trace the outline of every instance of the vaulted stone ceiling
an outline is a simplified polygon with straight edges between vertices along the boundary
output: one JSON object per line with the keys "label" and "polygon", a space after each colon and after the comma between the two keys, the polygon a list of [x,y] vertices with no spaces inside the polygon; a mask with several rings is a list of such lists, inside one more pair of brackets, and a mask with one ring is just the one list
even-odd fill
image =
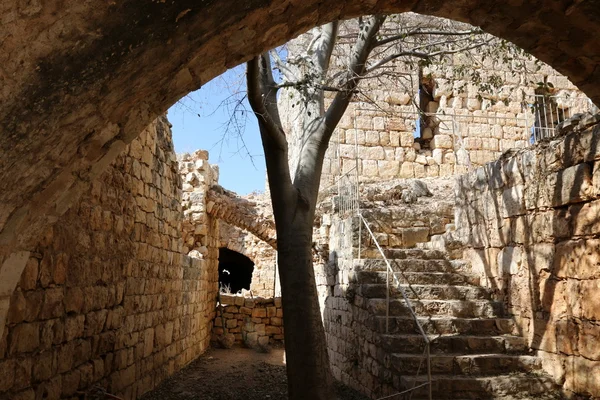
{"label": "vaulted stone ceiling", "polygon": [[[0,263],[17,250],[28,250],[40,226],[53,222],[86,187],[91,178],[99,173],[150,121],[180,98],[226,70],[319,24],[364,14],[411,11],[456,19],[480,26],[488,32],[512,41],[566,75],[599,105],[600,98],[600,10],[595,0],[337,0],[333,1],[295,0],[105,0],[101,1],[31,0],[5,0],[0,3],[0,227]],[[0,267],[0,282],[6,277],[10,262]]]}

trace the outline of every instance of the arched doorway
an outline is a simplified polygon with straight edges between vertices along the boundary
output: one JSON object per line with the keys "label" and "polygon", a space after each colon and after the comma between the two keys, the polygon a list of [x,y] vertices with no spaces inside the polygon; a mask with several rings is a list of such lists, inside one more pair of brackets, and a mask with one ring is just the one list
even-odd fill
{"label": "arched doorway", "polygon": [[[2,5],[8,22],[0,26],[0,37],[11,38],[2,44],[0,78],[4,84],[0,93],[0,126],[4,134],[0,148],[2,187],[0,198],[0,277],[9,283],[3,297],[10,296],[24,266],[20,251],[30,251],[40,229],[55,222],[98,174],[156,117],[179,99],[226,70],[315,26],[334,20],[375,13],[396,13],[410,11],[455,19],[479,26],[488,32],[513,42],[566,75],[597,104],[600,100],[600,70],[596,67],[600,53],[600,15],[595,1],[457,1],[359,1],[290,3],[279,0],[249,3],[243,7],[231,0],[198,4],[186,1],[168,3],[133,0],[118,4],[113,2],[97,3],[55,9],[53,2],[23,8],[18,1],[11,0]],[[61,23],[62,29],[47,33],[48,26]],[[129,30],[122,31],[123,21],[134,21]]]}
{"label": "arched doorway", "polygon": [[242,254],[224,247],[219,249],[219,284],[220,290],[230,293],[236,293],[244,289],[249,290],[252,279],[252,273],[254,269],[254,263],[246,256]]}

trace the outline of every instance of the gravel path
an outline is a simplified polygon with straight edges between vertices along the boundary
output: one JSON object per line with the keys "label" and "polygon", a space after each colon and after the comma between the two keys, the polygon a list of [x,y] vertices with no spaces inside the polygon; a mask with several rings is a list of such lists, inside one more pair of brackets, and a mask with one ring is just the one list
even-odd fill
{"label": "gravel path", "polygon": [[[230,349],[211,349],[177,374],[163,382],[159,387],[143,396],[141,400],[287,400],[287,382],[285,370],[285,354],[283,349],[273,349],[268,353],[259,353],[253,350],[244,348],[234,348]],[[367,398],[340,384],[337,389],[342,400],[367,400]]]}

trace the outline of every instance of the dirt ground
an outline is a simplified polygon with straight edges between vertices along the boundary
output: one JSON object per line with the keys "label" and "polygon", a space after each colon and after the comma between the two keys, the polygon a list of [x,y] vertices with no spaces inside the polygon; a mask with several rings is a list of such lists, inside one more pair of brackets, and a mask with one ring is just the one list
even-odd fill
{"label": "dirt ground", "polygon": [[[165,381],[157,388],[143,396],[141,400],[283,400],[287,399],[287,382],[285,370],[285,354],[283,349],[276,348],[267,353],[260,353],[254,350],[237,347],[230,349],[211,349],[181,371]],[[338,385],[337,389],[341,400],[366,400],[367,398],[344,386]]]}

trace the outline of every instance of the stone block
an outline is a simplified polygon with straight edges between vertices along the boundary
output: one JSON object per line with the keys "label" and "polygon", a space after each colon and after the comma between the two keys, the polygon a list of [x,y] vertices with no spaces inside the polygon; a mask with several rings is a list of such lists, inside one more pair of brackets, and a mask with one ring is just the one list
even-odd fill
{"label": "stone block", "polygon": [[421,164],[415,163],[414,166],[414,174],[415,178],[422,178],[426,177],[426,171],[425,166]]}
{"label": "stone block", "polygon": [[557,277],[562,278],[572,278],[581,280],[596,279],[600,279],[600,250],[600,239],[591,239],[585,240],[573,240],[561,242],[556,245],[553,266],[553,270]]}
{"label": "stone block", "polygon": [[240,307],[244,306],[245,300],[242,296],[236,296],[235,299],[235,305],[239,307]]}
{"label": "stone block", "polygon": [[600,336],[600,327],[594,323],[589,321],[581,321],[578,327],[578,335],[576,336],[569,336],[570,341],[574,341],[576,337],[578,337],[577,349],[580,354],[587,359],[596,360],[600,362],[600,346],[598,346],[598,339]]}
{"label": "stone block", "polygon": [[504,218],[511,217],[524,214],[525,210],[523,191],[524,188],[523,185],[517,185],[507,189],[502,192],[502,215]]}
{"label": "stone block", "polygon": [[400,146],[405,147],[411,147],[414,143],[414,137],[412,132],[401,132],[400,135]]}
{"label": "stone block", "polygon": [[64,330],[64,337],[66,341],[70,341],[77,338],[83,337],[85,326],[85,315],[77,315],[75,316],[70,316],[65,319]]}
{"label": "stone block", "polygon": [[24,323],[17,325],[13,328],[10,336],[9,351],[10,354],[14,354],[34,351],[40,346],[40,324],[36,322],[32,323]]}
{"label": "stone block", "polygon": [[265,335],[266,333],[266,325],[264,324],[256,324],[255,327],[255,329],[258,335]]}
{"label": "stone block", "polygon": [[50,351],[47,351],[42,353],[37,356],[33,365],[33,374],[32,376],[35,381],[43,381],[48,379],[54,375],[56,371],[55,369],[56,367],[54,363],[54,353]]}
{"label": "stone block", "polygon": [[600,278],[595,280],[581,281],[579,284],[581,292],[579,300],[581,304],[582,314],[583,318],[591,320],[600,320],[600,302],[598,299],[598,293],[600,293]]}
{"label": "stone block", "polygon": [[572,235],[576,236],[593,235],[600,233],[600,200],[596,200],[591,202],[579,205],[574,205],[569,207],[568,218],[571,222]]}
{"label": "stone block", "polygon": [[[12,391],[16,391],[21,390],[27,388],[31,386],[32,380],[33,360],[30,356],[26,358],[20,358],[15,360],[14,365],[14,383],[12,387]],[[3,367],[0,365],[0,371],[1,371]],[[1,376],[2,372],[0,372],[0,374]]]}
{"label": "stone block", "polygon": [[231,305],[235,304],[235,296],[232,295],[220,294],[220,300],[221,304],[226,305]]}
{"label": "stone block", "polygon": [[568,362],[566,362],[565,373],[566,380],[565,381],[564,388],[575,393],[590,393],[594,396],[600,395],[600,379],[597,378],[600,376],[600,361],[588,360],[582,357],[569,357]]}
{"label": "stone block", "polygon": [[261,336],[258,338],[258,342],[259,346],[263,347],[264,349],[269,343],[269,337],[267,336]]}
{"label": "stone block", "polygon": [[398,176],[400,168],[400,163],[397,161],[377,161],[377,167],[379,176],[384,179],[389,178],[394,178]]}
{"label": "stone block", "polygon": [[31,290],[36,288],[38,276],[39,268],[39,262],[35,257],[30,257],[24,269],[20,279],[19,286],[24,290]]}
{"label": "stone block", "polygon": [[147,328],[143,333],[143,341],[144,345],[143,352],[143,357],[147,357],[151,355],[154,349],[154,329],[152,328]]}
{"label": "stone block", "polygon": [[523,252],[521,247],[512,247],[508,246],[503,248],[498,255],[498,267],[502,270],[500,271],[504,276],[504,274],[515,275],[519,272],[524,265]]}
{"label": "stone block", "polygon": [[71,288],[67,288],[64,297],[63,301],[64,301],[65,312],[70,313],[80,313],[83,308],[84,302],[84,298],[82,289],[78,287],[73,287]]}
{"label": "stone block", "polygon": [[414,164],[411,162],[403,162],[400,167],[400,171],[399,176],[401,178],[414,178]]}
{"label": "stone block", "polygon": [[433,137],[433,138],[431,142],[431,145],[433,149],[453,149],[454,147],[453,139],[450,135],[438,134]]}
{"label": "stone block", "polygon": [[258,333],[254,332],[250,332],[245,335],[245,337],[244,344],[249,347],[252,348],[256,347],[258,344]]}
{"label": "stone block", "polygon": [[551,271],[553,263],[555,252],[555,245],[552,243],[539,243],[525,249],[525,256],[527,260],[527,264],[534,270],[536,275],[539,276],[542,271]]}
{"label": "stone block", "polygon": [[227,320],[226,321],[226,326],[228,329],[232,329],[237,327],[238,325],[238,321],[234,319],[229,319]]}
{"label": "stone block", "polygon": [[252,315],[252,309],[247,307],[240,307],[239,311],[240,311],[241,314],[248,315]]}
{"label": "stone block", "polygon": [[590,198],[594,195],[594,190],[592,180],[592,173],[590,165],[586,163],[582,163],[559,171],[548,175],[545,186],[551,190],[551,206],[556,207],[586,200]]}
{"label": "stone block", "polygon": [[6,392],[13,387],[15,379],[15,360],[11,359],[5,360],[0,361],[0,391]]}
{"label": "stone block", "polygon": [[266,334],[271,336],[274,335],[278,335],[282,333],[282,329],[280,328],[281,327],[268,325],[265,330]]}
{"label": "stone block", "polygon": [[77,390],[78,390],[81,378],[81,374],[79,370],[74,370],[62,375],[62,389],[61,393],[63,397],[74,395]]}
{"label": "stone block", "polygon": [[402,241],[403,245],[407,247],[411,247],[418,243],[424,243],[428,241],[429,237],[429,228],[425,227],[416,227],[414,228],[406,228],[402,229]]}

